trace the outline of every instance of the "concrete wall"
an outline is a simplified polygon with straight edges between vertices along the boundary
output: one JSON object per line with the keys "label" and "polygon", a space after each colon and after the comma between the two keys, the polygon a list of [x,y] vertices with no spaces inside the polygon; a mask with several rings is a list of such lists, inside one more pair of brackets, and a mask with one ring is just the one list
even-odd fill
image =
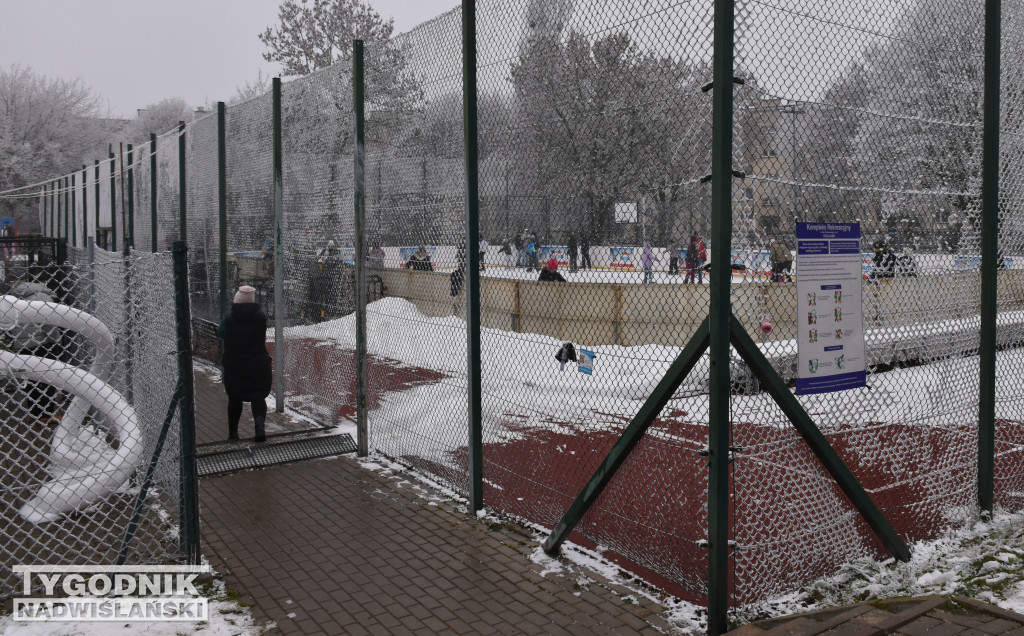
{"label": "concrete wall", "polygon": [[[485,278],[481,279],[482,321],[485,327],[524,333],[534,333],[593,346],[612,344],[628,346],[644,344],[684,346],[709,310],[709,285],[664,284],[552,283]],[[863,282],[864,328],[897,327],[975,316],[980,313],[980,278],[974,271]],[[801,307],[797,306],[795,283],[752,282],[732,285],[733,313],[757,342],[795,339]],[[464,290],[455,300],[450,295],[449,272],[423,272],[401,269],[370,270],[381,276],[387,289],[385,295],[407,299],[428,316],[464,315]],[[1000,311],[1024,310],[1024,269],[999,272]],[[759,324],[766,315],[774,326],[770,335],[761,334]]]}

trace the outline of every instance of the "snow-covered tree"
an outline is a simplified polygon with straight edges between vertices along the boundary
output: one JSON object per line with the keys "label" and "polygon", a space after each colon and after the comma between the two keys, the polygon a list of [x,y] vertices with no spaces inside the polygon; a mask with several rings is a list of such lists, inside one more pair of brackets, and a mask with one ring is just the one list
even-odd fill
{"label": "snow-covered tree", "polygon": [[418,84],[407,68],[406,57],[392,41],[393,19],[385,20],[367,4],[358,0],[284,0],[279,9],[279,26],[267,28],[258,38],[269,48],[263,58],[282,65],[282,76],[305,76],[287,83],[283,89],[283,114],[286,131],[292,130],[292,144],[299,149],[325,151],[334,156],[344,154],[351,143],[352,75],[352,56],[353,40],[362,40],[364,44],[365,83],[368,108],[408,111],[416,107],[422,99]]}
{"label": "snow-covered tree", "polygon": [[[965,0],[939,3],[919,0],[904,13],[892,33],[866,52],[863,67],[865,92],[868,97],[855,141],[855,162],[860,182],[880,190],[882,223],[892,231],[901,226],[921,227],[925,232],[954,215],[965,221],[963,238],[971,244],[979,228],[984,55],[984,4]],[[1009,71],[1002,81],[1011,83],[1021,80],[1018,62],[1004,60],[1003,68]]]}
{"label": "snow-covered tree", "polygon": [[[0,192],[20,187],[74,171],[86,161],[90,152],[109,136],[110,120],[101,119],[105,112],[102,99],[79,79],[69,80],[38,75],[28,67],[16,65],[0,69]],[[0,199],[0,215],[16,217],[23,232],[37,227],[37,200]]]}
{"label": "snow-covered tree", "polygon": [[1024,80],[1021,76],[1024,63],[1024,16],[1019,2],[1004,3],[1002,13],[1000,111],[1001,116],[1000,161],[1000,243],[1008,255],[1018,255],[1024,252],[1024,134]]}
{"label": "snow-covered tree", "polygon": [[536,169],[535,195],[576,199],[585,206],[585,224],[592,232],[605,234],[611,230],[615,201],[635,201],[652,193],[672,197],[672,185],[692,179],[697,173],[707,170],[710,143],[710,109],[701,107],[707,99],[698,88],[705,79],[697,65],[642,51],[626,33],[613,33],[594,39],[573,30],[566,37],[547,27],[525,42],[519,60],[512,66],[511,77],[520,118],[528,124],[511,152],[526,153]]}
{"label": "snow-covered tree", "polygon": [[[864,55],[869,98],[865,116],[855,143],[861,180],[886,190],[881,196],[882,215],[889,229],[917,225],[927,232],[939,222],[945,222],[945,234],[939,238],[940,246],[950,250],[975,253],[980,250],[985,18],[985,4],[962,0],[940,3],[918,0],[905,14],[892,34]],[[1002,7],[1000,178],[1001,249],[1020,250],[1024,229],[1024,206],[1020,192],[1019,160],[1024,154],[1024,142],[1019,134],[1024,103],[1020,87],[1024,84],[1024,48],[1021,35],[1022,4],[1008,1]],[[1005,195],[1013,187],[1015,194]]]}
{"label": "snow-covered tree", "polygon": [[317,70],[329,67],[340,61],[351,61],[352,41],[357,38],[367,43],[390,39],[393,31],[393,19],[385,20],[367,4],[358,0],[286,0],[279,7],[279,26],[267,28],[258,38],[270,49],[262,55],[266,61],[280,63],[284,77],[307,75]]}
{"label": "snow-covered tree", "polygon": [[266,94],[271,91],[271,78],[259,70],[256,78],[252,81],[246,81],[244,85],[240,86],[236,86],[236,92],[234,96],[227,101],[228,105],[238,104]]}
{"label": "snow-covered tree", "polygon": [[143,143],[149,140],[150,133],[162,134],[177,128],[181,121],[191,121],[193,114],[193,110],[183,98],[167,98],[149,105],[139,111],[136,119],[132,120],[125,131],[125,138],[133,143]]}
{"label": "snow-covered tree", "polygon": [[[799,122],[804,125],[795,150],[794,180],[811,186],[802,188],[800,193],[801,207],[811,211],[811,220],[822,218],[829,220],[850,220],[857,218],[867,221],[877,198],[856,187],[858,170],[854,144],[870,95],[863,63],[855,62],[837,82],[829,88],[820,103],[799,105],[798,115],[791,112],[788,117],[799,117]],[[796,125],[796,119],[788,124]]]}

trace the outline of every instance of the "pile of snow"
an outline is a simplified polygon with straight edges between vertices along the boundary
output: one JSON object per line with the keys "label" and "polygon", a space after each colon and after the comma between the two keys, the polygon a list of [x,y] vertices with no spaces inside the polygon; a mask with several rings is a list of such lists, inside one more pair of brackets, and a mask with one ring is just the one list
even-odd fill
{"label": "pile of snow", "polygon": [[[615,428],[636,414],[682,348],[656,345],[629,347],[610,345],[587,347],[597,353],[593,375],[579,374],[571,364],[562,372],[554,356],[563,343],[548,336],[483,328],[482,333],[482,379],[485,443],[516,436],[500,424],[510,412],[521,416],[520,426],[559,430],[562,422],[573,431]],[[370,355],[399,361],[404,365],[435,370],[451,376],[444,381],[388,395],[384,407],[369,414],[371,424],[379,418],[381,426],[374,431],[415,429],[423,441],[424,458],[450,465],[454,449],[466,443],[466,323],[456,316],[431,317],[421,314],[411,302],[398,298],[386,298],[369,305],[367,315],[367,348]],[[849,426],[881,421],[889,423],[927,422],[933,426],[954,426],[972,417],[979,383],[976,356],[949,358],[869,376],[869,387],[842,392],[800,397],[806,409],[822,422],[843,421]],[[670,405],[699,419],[708,413],[708,358],[705,354],[681,385]],[[355,347],[355,315],[328,322],[285,329],[285,338],[312,338],[344,348]],[[733,412],[752,422],[778,423],[778,411],[760,395],[736,395],[731,398]],[[921,326],[918,332],[934,338],[976,327],[976,321],[966,319]],[[1024,395],[1024,377],[1005,373],[997,377],[1001,395]],[[762,345],[763,353],[776,360],[795,353],[795,341]],[[909,336],[904,328],[870,330],[870,342],[891,344],[894,338]],[[1024,365],[1024,351],[1011,349],[997,353],[1000,369]],[[1020,311],[1000,318],[1004,322],[1024,321]],[[750,372],[740,363],[733,369],[741,379]]]}

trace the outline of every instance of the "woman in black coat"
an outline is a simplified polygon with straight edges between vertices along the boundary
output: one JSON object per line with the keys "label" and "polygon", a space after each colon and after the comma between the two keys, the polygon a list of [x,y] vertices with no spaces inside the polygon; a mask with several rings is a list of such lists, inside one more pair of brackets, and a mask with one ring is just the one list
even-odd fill
{"label": "woman in black coat", "polygon": [[236,292],[233,305],[218,328],[218,336],[224,340],[223,359],[223,381],[228,400],[229,440],[238,439],[238,426],[244,402],[250,402],[255,426],[254,440],[259,443],[265,441],[266,398],[270,393],[272,381],[272,360],[266,349],[267,318],[255,301],[255,288],[243,285]]}

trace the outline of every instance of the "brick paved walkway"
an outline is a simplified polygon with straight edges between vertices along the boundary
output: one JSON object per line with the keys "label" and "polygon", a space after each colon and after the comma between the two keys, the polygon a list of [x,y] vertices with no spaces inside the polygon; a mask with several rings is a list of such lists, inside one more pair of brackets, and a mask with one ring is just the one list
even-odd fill
{"label": "brick paved walkway", "polygon": [[[220,379],[220,372],[208,366],[195,368],[195,399],[197,444],[206,444],[225,440],[227,436],[227,397]],[[271,407],[267,413],[266,430],[268,435],[286,432],[318,428],[317,424],[306,418],[295,418],[288,413],[278,414]],[[240,423],[239,432],[242,437],[251,437],[254,431],[251,413],[249,405],[245,405]]]}
{"label": "brick paved walkway", "polygon": [[[261,624],[274,623],[278,634],[687,634],[687,630],[669,620],[663,605],[560,558],[561,572],[533,560],[541,539],[523,528],[469,517],[456,501],[441,499],[401,475],[366,468],[353,455],[202,479],[201,488],[204,553]],[[883,636],[1024,635],[1024,616],[967,598],[936,597],[874,602],[763,621],[738,628],[730,636]],[[197,373],[197,428],[200,443],[222,440],[226,402],[221,385]],[[270,413],[268,433],[308,428],[310,423]]]}
{"label": "brick paved walkway", "polygon": [[344,456],[201,480],[204,552],[232,590],[237,591],[259,621],[274,621],[282,634],[629,634],[686,633],[668,622],[661,605],[562,560],[562,573],[542,573],[545,566],[530,559],[540,542],[509,524],[496,524],[464,514],[453,501],[439,501],[407,479],[364,468],[353,456]]}

